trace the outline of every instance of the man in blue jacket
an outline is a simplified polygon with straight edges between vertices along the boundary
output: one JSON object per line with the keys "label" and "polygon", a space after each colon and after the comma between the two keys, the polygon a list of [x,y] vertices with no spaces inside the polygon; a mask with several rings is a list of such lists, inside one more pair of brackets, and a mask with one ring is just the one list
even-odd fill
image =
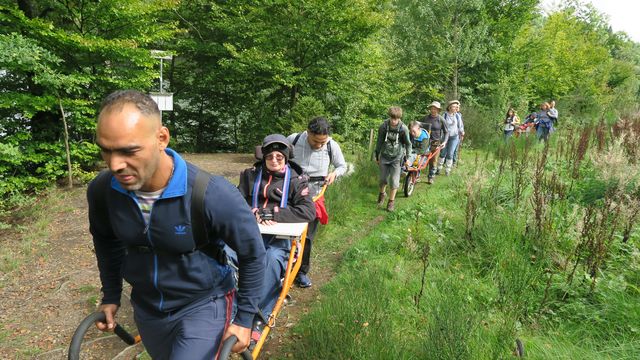
{"label": "man in blue jacket", "polygon": [[249,344],[253,318],[257,312],[264,272],[265,249],[254,216],[237,189],[222,177],[214,176],[209,179],[205,192],[203,216],[209,245],[220,253],[225,244],[236,252],[239,265],[239,280],[237,296],[237,311],[234,320],[230,322],[234,292],[233,270],[223,260],[217,260],[196,248],[195,230],[191,217],[191,196],[198,168],[186,162],[175,152],[167,147],[170,138],[168,129],[162,125],[159,109],[151,97],[136,91],[127,90],[114,92],[103,101],[97,124],[96,141],[101,150],[101,155],[110,171],[104,172],[90,184],[87,192],[90,225],[102,284],[103,298],[99,310],[105,313],[107,321],[95,323],[100,330],[107,331],[115,328],[115,316],[120,304],[123,277],[132,286],[131,297],[135,320],[145,348],[153,359],[214,359],[222,341],[233,334],[239,339],[232,351],[243,351]]}

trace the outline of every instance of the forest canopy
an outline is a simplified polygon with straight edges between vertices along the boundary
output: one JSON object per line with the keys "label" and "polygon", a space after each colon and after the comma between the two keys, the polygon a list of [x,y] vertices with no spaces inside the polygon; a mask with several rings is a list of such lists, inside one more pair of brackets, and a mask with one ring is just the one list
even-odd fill
{"label": "forest canopy", "polygon": [[[99,157],[92,136],[100,100],[113,90],[129,88],[173,94],[174,110],[163,113],[163,120],[172,132],[172,147],[182,151],[199,152],[248,151],[267,133],[301,131],[310,117],[322,114],[331,120],[337,138],[354,147],[365,145],[369,130],[384,117],[386,108],[395,104],[404,107],[407,121],[422,115],[432,100],[460,99],[468,123],[470,142],[480,146],[506,108],[512,106],[523,114],[535,109],[540,102],[556,98],[566,121],[585,122],[615,119],[636,112],[639,93],[639,47],[627,35],[612,31],[605,17],[592,7],[573,0],[550,13],[542,13],[537,0],[307,0],[292,1],[128,0],[89,1],[79,0],[0,0],[0,208],[6,208],[17,194],[35,191],[67,177],[65,138],[67,132],[73,176],[80,179],[94,169]],[[160,89],[160,63],[151,50],[161,50],[172,55],[163,65],[163,85]]]}

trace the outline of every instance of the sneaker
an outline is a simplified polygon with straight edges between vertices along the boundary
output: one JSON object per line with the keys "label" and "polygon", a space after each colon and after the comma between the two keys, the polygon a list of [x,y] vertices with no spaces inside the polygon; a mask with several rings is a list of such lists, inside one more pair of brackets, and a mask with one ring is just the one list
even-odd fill
{"label": "sneaker", "polygon": [[434,178],[432,177],[428,177],[427,184],[431,185],[432,184],[434,183]]}
{"label": "sneaker", "polygon": [[378,207],[382,207],[384,203],[384,200],[386,196],[386,193],[382,192],[384,193],[379,193],[378,199],[377,203]]}
{"label": "sneaker", "polygon": [[451,172],[451,170],[450,169],[446,169],[445,172],[445,176],[449,176]]}
{"label": "sneaker", "polygon": [[302,273],[298,273],[298,274],[295,281],[298,287],[303,288],[308,288],[312,286],[312,283],[310,279],[306,274]]}
{"label": "sneaker", "polygon": [[389,200],[387,206],[387,211],[392,212],[394,211],[395,204],[395,200]]}

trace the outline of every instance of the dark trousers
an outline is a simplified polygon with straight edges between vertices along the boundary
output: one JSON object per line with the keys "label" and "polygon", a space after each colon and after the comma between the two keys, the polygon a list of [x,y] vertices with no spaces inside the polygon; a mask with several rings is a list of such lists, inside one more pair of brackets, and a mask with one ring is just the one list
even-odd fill
{"label": "dark trousers", "polygon": [[308,226],[306,239],[305,246],[303,254],[301,266],[298,273],[307,274],[310,270],[310,256],[312,247],[313,239],[317,232],[319,224],[319,220],[317,218],[309,223]]}
{"label": "dark trousers", "polygon": [[200,359],[212,359],[216,356],[222,336],[231,318],[234,293],[230,293],[224,296],[218,297],[207,296],[192,303],[175,312],[163,314],[151,313],[132,302],[135,321],[145,347],[150,356],[155,360]]}

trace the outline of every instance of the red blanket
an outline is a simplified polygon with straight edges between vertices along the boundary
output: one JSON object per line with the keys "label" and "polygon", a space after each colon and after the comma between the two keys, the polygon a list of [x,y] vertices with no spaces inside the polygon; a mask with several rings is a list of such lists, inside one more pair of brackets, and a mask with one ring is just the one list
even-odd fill
{"label": "red blanket", "polygon": [[324,195],[323,195],[315,201],[316,212],[316,216],[319,220],[319,221],[322,225],[326,225],[329,221],[329,217],[326,209]]}

